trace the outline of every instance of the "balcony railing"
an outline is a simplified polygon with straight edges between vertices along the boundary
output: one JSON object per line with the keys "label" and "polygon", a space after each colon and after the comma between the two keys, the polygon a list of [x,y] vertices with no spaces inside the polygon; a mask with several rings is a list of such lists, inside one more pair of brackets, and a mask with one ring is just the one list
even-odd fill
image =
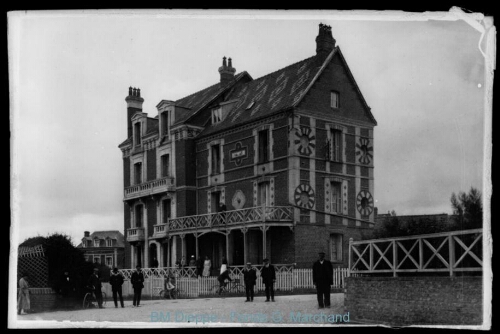
{"label": "balcony railing", "polygon": [[263,222],[293,222],[293,211],[292,207],[281,207],[275,206],[273,207],[258,207],[214,213],[190,216],[181,217],[169,219],[168,224],[168,232],[180,231],[211,228],[227,227],[232,226]]}
{"label": "balcony railing", "polygon": [[167,224],[157,224],[159,225],[154,225],[154,230],[153,237],[166,237],[168,233],[167,233],[168,231]]}
{"label": "balcony railing", "polygon": [[482,229],[467,230],[402,237],[367,240],[363,241],[349,241],[349,269],[360,274],[392,273],[395,277],[400,273],[421,273],[442,272],[447,273],[451,276],[458,272],[483,271],[482,250]]}
{"label": "balcony railing", "polygon": [[144,227],[135,227],[137,228],[133,228],[127,229],[127,242],[141,241],[144,240]]}
{"label": "balcony railing", "polygon": [[142,183],[137,185],[135,185],[125,188],[124,193],[124,199],[130,199],[150,195],[167,191],[173,191],[175,186],[173,177],[166,177],[159,179]]}

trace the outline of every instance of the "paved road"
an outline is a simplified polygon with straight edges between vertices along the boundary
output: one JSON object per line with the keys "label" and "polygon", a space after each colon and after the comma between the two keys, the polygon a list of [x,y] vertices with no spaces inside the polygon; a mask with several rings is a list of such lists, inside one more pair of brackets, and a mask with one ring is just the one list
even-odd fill
{"label": "paved road", "polygon": [[258,297],[252,302],[245,302],[243,297],[169,300],[146,300],[141,302],[141,307],[137,308],[132,307],[130,301],[125,301],[125,308],[115,308],[113,303],[108,301],[105,308],[68,311],[61,311],[40,313],[17,316],[18,326],[23,327],[128,327],[213,327],[223,326],[288,325],[345,325],[349,319],[343,307],[344,299],[344,294],[340,293],[331,294],[331,308],[318,309],[315,295],[299,295],[277,296],[275,302],[265,302],[265,297]]}

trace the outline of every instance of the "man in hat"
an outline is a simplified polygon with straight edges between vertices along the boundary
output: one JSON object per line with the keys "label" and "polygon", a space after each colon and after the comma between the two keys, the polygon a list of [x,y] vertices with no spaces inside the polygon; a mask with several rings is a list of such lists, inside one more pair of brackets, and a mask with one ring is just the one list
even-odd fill
{"label": "man in hat", "polygon": [[88,281],[88,284],[90,288],[94,294],[98,304],[99,308],[103,308],[102,291],[101,292],[102,287],[101,278],[100,280],[99,274],[99,270],[98,268],[94,268],[93,272]]}
{"label": "man in hat", "polygon": [[313,283],[316,287],[317,293],[317,298],[320,309],[325,307],[330,308],[330,287],[333,283],[333,268],[331,262],[325,259],[325,252],[322,251],[318,253],[320,259],[313,264]]}
{"label": "man in hat", "polygon": [[266,302],[269,302],[271,296],[271,301],[274,302],[274,284],[276,280],[276,278],[275,269],[273,265],[271,265],[269,259],[268,260],[267,258],[263,260],[264,264],[263,269],[262,267],[261,274],[262,280],[265,286],[266,300]]}
{"label": "man in hat", "polygon": [[117,268],[115,267],[112,272],[110,276],[109,282],[112,288],[113,298],[116,309],[118,306],[117,300],[117,296],[118,294],[120,300],[121,306],[123,309],[124,305],[122,294],[122,287],[124,280],[123,276],[119,273]]}
{"label": "man in hat", "polygon": [[144,276],[141,270],[141,266],[137,264],[136,269],[136,271],[132,274],[131,279],[131,283],[133,287],[134,291],[133,303],[133,307],[140,307],[140,302],[142,291],[144,287]]}
{"label": "man in hat", "polygon": [[253,302],[254,296],[254,287],[256,283],[257,276],[256,275],[256,269],[251,266],[251,262],[247,262],[246,266],[243,270],[244,280],[246,292],[246,298],[247,298],[245,302]]}

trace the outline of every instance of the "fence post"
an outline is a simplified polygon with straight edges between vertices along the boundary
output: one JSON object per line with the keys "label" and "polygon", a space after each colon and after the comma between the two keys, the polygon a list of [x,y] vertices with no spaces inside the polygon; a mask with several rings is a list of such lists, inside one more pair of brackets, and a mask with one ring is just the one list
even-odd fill
{"label": "fence post", "polygon": [[452,277],[454,276],[454,272],[453,270],[455,263],[455,244],[454,240],[453,235],[451,235],[448,237],[449,249],[449,266],[450,276]]}
{"label": "fence post", "polygon": [[396,273],[398,259],[397,248],[397,241],[395,240],[393,240],[393,277],[397,277],[397,271]]}
{"label": "fence post", "polygon": [[352,246],[353,238],[350,238],[349,241],[349,248],[348,265],[348,275],[349,277],[351,272],[352,258]]}

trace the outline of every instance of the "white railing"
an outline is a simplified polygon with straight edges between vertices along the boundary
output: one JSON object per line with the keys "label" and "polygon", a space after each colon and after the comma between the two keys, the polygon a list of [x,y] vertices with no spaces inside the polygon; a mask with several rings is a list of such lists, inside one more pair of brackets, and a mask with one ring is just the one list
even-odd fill
{"label": "white railing", "polygon": [[[175,283],[180,292],[180,298],[192,298],[202,296],[210,296],[214,295],[213,287],[219,284],[216,276],[197,277],[195,268],[188,267],[182,269],[166,268],[144,268],[142,271],[145,277],[143,295],[151,298],[159,296],[159,292],[163,289],[166,276],[174,277]],[[274,265],[276,270],[276,280],[274,287],[276,291],[286,291],[290,292],[296,289],[314,289],[312,278],[312,269],[297,269],[292,265],[279,265]],[[349,274],[348,268],[334,268],[332,288],[341,289],[345,287],[344,280]],[[125,295],[134,293],[130,283],[131,275],[136,269],[121,269],[120,272],[125,277],[125,281],[123,290]],[[244,285],[242,270],[244,266],[230,266],[230,277],[239,281],[240,285]],[[261,265],[257,265],[257,280],[255,290],[257,292],[263,292],[265,288],[260,275]],[[108,295],[106,289],[110,289],[109,284],[105,284],[105,291]]]}
{"label": "white railing", "polygon": [[128,242],[135,241],[143,240],[144,238],[144,227],[137,227],[135,228],[131,228],[127,229],[127,240]]}
{"label": "white railing", "polygon": [[399,273],[416,273],[445,272],[452,276],[457,272],[482,271],[483,266],[482,257],[482,245],[480,241],[483,233],[482,229],[467,230],[403,237],[355,241],[349,240],[349,268],[360,274],[392,273],[394,277]]}
{"label": "white railing", "polygon": [[165,191],[174,186],[174,177],[165,177],[163,178],[146,182],[140,184],[127,187],[124,191],[124,197],[127,199],[133,198],[138,196],[142,196],[159,192]]}
{"label": "white railing", "polygon": [[254,207],[245,209],[226,211],[222,212],[198,215],[173,218],[169,219],[168,224],[168,231],[174,231],[220,227],[224,227],[234,225],[263,222],[293,222],[293,211],[292,207],[283,207],[275,206],[273,207]]}

